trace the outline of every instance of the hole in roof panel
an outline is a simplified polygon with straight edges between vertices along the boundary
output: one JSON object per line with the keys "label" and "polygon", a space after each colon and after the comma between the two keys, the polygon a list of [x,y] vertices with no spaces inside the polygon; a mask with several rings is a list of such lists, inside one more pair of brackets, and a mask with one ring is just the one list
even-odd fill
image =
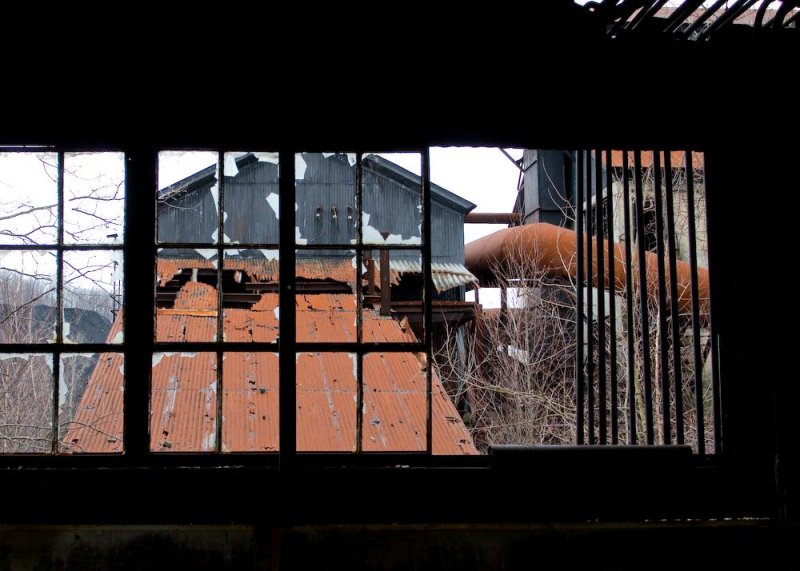
{"label": "hole in roof panel", "polygon": [[217,355],[211,352],[185,353],[157,353],[153,355],[150,398],[150,450],[154,452],[214,452],[216,447],[217,389]]}
{"label": "hole in roof panel", "polygon": [[279,294],[279,262],[277,250],[259,249],[261,250],[226,250],[223,266],[222,279],[223,305],[223,339],[229,342],[277,342],[279,330],[278,298]]}
{"label": "hole in roof panel", "polygon": [[223,393],[222,452],[277,452],[279,447],[279,362],[277,353],[261,352],[230,352],[223,355]]}
{"label": "hole in roof panel", "polygon": [[210,151],[160,151],[158,159],[158,211],[157,222],[158,242],[213,244],[217,243],[219,231],[219,175],[218,154]]}
{"label": "hole in roof panel", "polygon": [[393,153],[384,155],[372,154],[365,154],[362,163],[362,183],[363,201],[362,226],[363,244],[421,244],[422,205],[421,155],[417,153]]}
{"label": "hole in roof panel", "polygon": [[0,343],[44,343],[55,342],[56,337],[57,298],[56,293],[56,252],[47,250],[6,250],[0,252]]}
{"label": "hole in roof panel", "polygon": [[279,167],[276,153],[260,152],[229,152],[224,155],[224,216],[225,238],[226,243],[259,244],[277,244],[279,240],[278,214],[279,210]]}
{"label": "hole in roof panel", "polygon": [[295,173],[296,177],[296,211],[295,215],[296,241],[297,245],[328,245],[351,244],[356,238],[356,167],[353,153],[326,153],[300,153],[296,155]]}
{"label": "hole in roof panel", "polygon": [[0,221],[0,244],[55,244],[58,240],[58,162],[56,153],[18,152],[1,152],[0,157]]}
{"label": "hole in roof panel", "polygon": [[100,152],[96,153],[66,153],[64,157],[64,242],[68,244],[118,244],[123,242],[123,224],[125,189],[125,175],[124,154],[116,152]]}
{"label": "hole in roof panel", "polygon": [[217,340],[218,301],[217,288],[217,267],[216,250],[208,249],[189,250],[179,249],[162,249],[157,256],[156,281],[156,342],[211,342]]}
{"label": "hole in roof panel", "polygon": [[78,353],[80,354],[61,354],[59,381],[59,453],[123,453],[123,427],[124,363],[123,353]]}
{"label": "hole in roof panel", "polygon": [[299,452],[355,452],[356,416],[356,354],[317,352],[315,353],[297,353],[296,358],[296,382],[297,398],[296,445]]}
{"label": "hole in roof panel", "polygon": [[78,251],[66,251],[63,256],[63,304],[64,310],[62,335],[65,343],[121,343],[123,338],[123,321],[122,302],[123,298],[122,252],[110,250],[80,250]]}
{"label": "hole in roof panel", "polygon": [[53,408],[53,394],[54,384],[52,355],[38,354],[19,354],[7,353],[0,355],[0,392],[3,396],[0,400],[0,454],[28,453],[39,454],[48,454],[52,452]]}

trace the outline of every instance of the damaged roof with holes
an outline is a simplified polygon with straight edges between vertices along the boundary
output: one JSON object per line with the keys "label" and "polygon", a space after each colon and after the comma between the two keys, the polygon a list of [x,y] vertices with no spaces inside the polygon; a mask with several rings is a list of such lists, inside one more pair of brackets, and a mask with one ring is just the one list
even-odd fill
{"label": "damaged roof with holes", "polygon": [[[300,279],[347,283],[353,288],[356,279],[355,258],[332,258],[301,258],[296,261],[295,268],[296,277]],[[247,281],[254,284],[278,283],[279,279],[279,261],[275,259],[257,258],[229,258],[224,261],[223,269],[234,271],[234,279],[238,282]],[[461,263],[441,263],[433,262],[431,266],[431,275],[434,287],[438,293],[477,282],[477,278]],[[164,287],[172,279],[186,270],[192,268],[215,271],[215,261],[182,257],[180,258],[159,258],[157,265],[157,277],[159,286]],[[422,275],[422,265],[418,260],[399,259],[390,261],[390,284],[398,285],[403,275]],[[375,282],[380,284],[380,270],[376,259],[375,268]]]}
{"label": "damaged roof with holes", "polygon": [[[215,382],[218,366],[216,353],[186,353],[161,353],[153,356],[150,429],[152,450],[180,452],[215,451],[218,389]],[[426,397],[423,353],[368,353],[363,360],[364,403],[363,451],[424,451],[426,439]],[[356,407],[356,357],[348,353],[298,353],[297,359],[297,450],[353,452],[355,445]],[[232,452],[266,452],[278,450],[278,389],[279,383],[278,354],[269,352],[225,352],[222,361],[222,450]],[[90,379],[64,443],[72,451],[119,452],[122,448],[122,355],[103,353]],[[172,307],[156,309],[158,341],[214,341],[217,327],[217,289],[210,285],[189,280],[181,285]],[[353,293],[315,293],[297,295],[297,340],[313,342],[356,341],[356,305]],[[278,336],[278,293],[265,291],[249,309],[224,307],[222,323],[225,341],[273,342]],[[434,454],[477,454],[471,437],[437,375],[432,376],[433,450]],[[417,342],[407,321],[380,315],[376,309],[363,309],[363,341],[390,342]],[[212,268],[211,263],[203,260],[177,260],[159,261],[158,274],[161,288],[172,275],[192,268]],[[309,268],[328,271],[331,260],[310,261],[297,273],[312,279],[329,279],[331,274],[343,278],[344,269],[315,274]],[[242,272],[254,280],[276,275],[266,271],[266,265],[238,263],[227,268]],[[119,318],[109,334],[111,338],[121,329]],[[349,259],[345,261],[351,277],[355,272]]]}

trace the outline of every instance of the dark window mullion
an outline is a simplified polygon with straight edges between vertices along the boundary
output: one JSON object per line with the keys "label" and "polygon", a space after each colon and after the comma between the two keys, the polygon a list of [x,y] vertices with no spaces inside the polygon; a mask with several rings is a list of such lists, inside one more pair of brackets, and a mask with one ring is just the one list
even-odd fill
{"label": "dark window mullion", "polygon": [[422,268],[424,289],[423,294],[423,339],[426,361],[425,373],[426,377],[426,452],[431,455],[433,451],[432,418],[432,370],[433,366],[432,349],[432,305],[434,288],[432,279],[431,264],[432,248],[431,239],[432,233],[430,164],[429,148],[427,147],[421,152],[422,196],[422,231]]}
{"label": "dark window mullion", "polygon": [[[224,240],[225,232],[224,221],[225,217],[224,212],[225,205],[224,194],[224,154],[220,151],[217,158],[217,182],[218,194],[217,199],[218,227],[216,248],[217,252],[217,262],[216,266],[217,280],[216,284],[217,294],[216,338],[218,343],[223,341],[223,288],[222,276],[223,272]],[[224,391],[223,366],[223,351],[218,347],[216,351],[216,383],[215,452],[220,453],[222,448],[223,395]]]}
{"label": "dark window mullion", "polygon": [[[357,345],[360,349],[363,342],[363,316],[362,277],[361,270],[364,256],[362,215],[363,203],[363,176],[362,153],[358,152],[356,158],[356,246],[356,311]],[[363,446],[363,414],[364,398],[363,375],[363,353],[359,350],[356,354],[356,380],[357,384],[356,403],[356,453],[361,453]]]}
{"label": "dark window mullion", "polygon": [[63,317],[64,313],[63,286],[63,255],[64,241],[63,237],[64,231],[63,219],[64,211],[64,199],[63,195],[64,187],[64,154],[63,150],[57,153],[57,239],[56,262],[56,324],[54,350],[52,354],[52,360],[53,386],[51,422],[52,430],[52,453],[58,453],[59,413],[59,400],[61,347],[63,343]]}
{"label": "dark window mullion", "polygon": [[124,330],[125,377],[137,382],[125,382],[124,415],[124,440],[125,454],[130,464],[143,464],[149,449],[149,404],[152,355],[154,350],[155,328],[155,282],[157,199],[157,150],[149,147],[130,148],[126,155],[125,172],[126,199],[123,258],[124,276],[124,291],[137,293],[123,298]]}
{"label": "dark window mullion", "polygon": [[279,151],[279,270],[280,280],[279,303],[279,461],[281,470],[289,470],[294,467],[296,459],[296,361],[295,262],[296,258],[295,245],[295,155],[294,150],[285,148]]}

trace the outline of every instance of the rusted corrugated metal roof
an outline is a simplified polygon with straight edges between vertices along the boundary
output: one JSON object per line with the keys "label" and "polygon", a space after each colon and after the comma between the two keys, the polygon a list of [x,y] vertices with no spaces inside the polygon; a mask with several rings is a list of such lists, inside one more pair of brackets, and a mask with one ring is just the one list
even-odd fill
{"label": "rusted corrugated metal roof", "polygon": [[[671,151],[670,156],[671,164],[673,168],[683,168],[685,165],[685,151]],[[641,163],[643,168],[647,168],[653,165],[653,151],[641,151]],[[619,150],[612,150],[612,167],[623,167],[623,151]],[[692,168],[697,169],[703,168],[703,157],[702,153],[696,152],[692,152]],[[634,164],[633,152],[630,152],[628,158],[629,168],[633,168]],[[663,165],[663,156],[662,158],[662,167]]]}
{"label": "rusted corrugated metal roof", "polygon": [[[151,449],[159,451],[214,451],[217,400],[215,353],[167,353],[154,356],[151,391]],[[425,451],[425,370],[417,353],[372,353],[364,357],[364,426],[363,449],[367,451]],[[355,445],[356,397],[355,358],[347,354],[323,352],[297,355],[297,446],[300,451],[352,451]],[[226,451],[275,451],[278,447],[278,354],[252,351],[225,353],[223,361],[223,423],[222,448]],[[120,442],[107,438],[122,433],[121,399],[122,385],[121,354],[100,362],[90,379],[67,439],[73,449],[96,452],[120,452]],[[217,299],[214,287],[189,281],[178,293],[175,310],[157,310],[157,339],[165,341],[212,341],[216,332],[216,312],[204,304]],[[311,294],[298,296],[297,327],[299,341],[355,341],[355,299],[349,294]],[[277,294],[267,293],[250,309],[223,309],[225,339],[233,341],[273,341],[278,333]],[[477,454],[473,441],[437,376],[433,377],[433,452],[437,454]],[[365,309],[363,323],[365,341],[416,342],[409,325]],[[102,422],[102,433],[94,429]],[[117,322],[109,335],[120,327]]]}

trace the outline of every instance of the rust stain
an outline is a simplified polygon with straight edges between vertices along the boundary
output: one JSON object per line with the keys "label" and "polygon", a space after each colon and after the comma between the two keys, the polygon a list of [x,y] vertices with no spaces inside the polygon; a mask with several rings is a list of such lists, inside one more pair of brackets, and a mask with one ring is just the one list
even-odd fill
{"label": "rust stain", "polygon": [[[156,452],[209,452],[215,449],[217,355],[210,353],[167,353],[154,356],[151,384],[150,449]],[[364,451],[425,451],[426,405],[424,362],[416,353],[372,353],[364,357],[364,416],[363,447]],[[356,420],[356,384],[354,356],[344,353],[299,353],[297,357],[297,450],[351,452],[355,448]],[[278,354],[254,351],[223,353],[222,450],[228,452],[269,452],[278,450],[279,412],[278,400],[279,382]],[[113,354],[106,365],[99,364],[91,376],[76,418],[79,422],[66,435],[73,451],[118,452],[122,451],[122,354]],[[157,341],[213,341],[217,331],[216,288],[205,284],[187,281],[178,293],[174,310],[157,309]],[[356,303],[353,294],[327,293],[297,295],[297,341],[356,341]],[[249,309],[223,308],[223,330],[227,341],[273,342],[279,333],[278,294],[266,293]],[[437,376],[433,376],[433,452],[437,454],[477,454],[472,439]],[[363,312],[364,341],[414,342],[418,341],[407,325],[368,309]],[[168,267],[159,260],[159,277],[191,267],[205,267],[205,260],[169,260]],[[306,270],[348,266],[351,280],[355,275],[350,260],[335,263],[304,261]],[[266,267],[253,269],[243,264],[239,268],[252,278],[274,275]],[[106,433],[121,435],[114,443],[91,428],[103,421]],[[112,339],[121,328],[121,312],[108,337]]]}

